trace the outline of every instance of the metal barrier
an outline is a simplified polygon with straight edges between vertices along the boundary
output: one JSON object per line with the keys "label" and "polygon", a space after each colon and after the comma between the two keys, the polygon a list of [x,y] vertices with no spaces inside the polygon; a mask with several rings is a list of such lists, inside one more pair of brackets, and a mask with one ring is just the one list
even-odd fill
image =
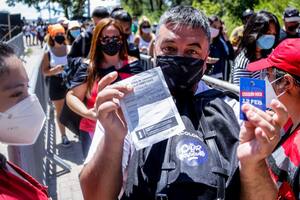
{"label": "metal barrier", "polygon": [[203,81],[208,85],[214,88],[218,88],[217,89],[230,91],[238,95],[239,95],[239,88],[238,86],[228,82],[221,80],[205,75],[202,78]]}
{"label": "metal barrier", "polygon": [[[205,74],[202,78],[203,81],[208,85],[214,88],[216,88],[222,90],[227,90],[236,93],[238,96],[239,94],[239,87],[235,85],[228,82],[217,79],[206,75]],[[147,55],[141,54],[140,59],[141,63],[144,67],[145,71],[146,70],[153,68],[154,66],[153,58],[151,56]]]}
{"label": "metal barrier", "polygon": [[153,58],[151,56],[143,54],[140,54],[140,61],[143,66],[144,66],[144,70],[146,70],[150,69],[154,67]]}
{"label": "metal barrier", "polygon": [[9,44],[14,50],[16,54],[16,55],[22,59],[23,55],[24,57],[25,51],[25,47],[23,37],[23,33],[19,33],[19,34],[8,41],[7,40],[7,44]]}
{"label": "metal barrier", "polygon": [[[29,83],[30,93],[34,93],[38,98],[47,116],[47,118],[42,130],[35,144],[26,146],[8,146],[8,154],[9,160],[16,164],[36,179],[41,183],[47,186],[48,177],[51,175],[58,174],[58,173],[62,174],[70,171],[71,167],[56,155],[55,154],[55,137],[56,131],[54,112],[53,108],[49,104],[48,88],[45,82],[41,67],[35,65],[31,74]],[[24,35],[20,34],[6,43],[13,47],[19,57],[24,55],[24,49],[23,36]],[[63,170],[59,172],[56,171],[56,165],[60,166]],[[41,64],[42,57],[37,63]]]}
{"label": "metal barrier", "polygon": [[[40,135],[35,144],[26,146],[8,146],[8,156],[11,161],[19,166],[34,177],[41,183],[46,183],[46,176],[44,172],[44,159],[46,155],[45,147],[47,134],[47,123],[45,123]],[[29,83],[31,92],[36,94],[45,112],[47,113],[48,105],[48,96],[46,88],[40,67],[36,67],[33,73]]]}

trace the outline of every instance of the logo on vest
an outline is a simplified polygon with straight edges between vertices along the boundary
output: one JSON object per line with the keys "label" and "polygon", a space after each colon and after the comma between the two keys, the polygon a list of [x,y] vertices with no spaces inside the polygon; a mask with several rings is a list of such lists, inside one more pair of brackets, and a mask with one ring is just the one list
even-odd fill
{"label": "logo on vest", "polygon": [[199,139],[191,138],[185,138],[178,143],[176,147],[176,154],[177,158],[185,163],[190,166],[198,166],[206,161],[208,157],[207,150],[205,146],[203,145]]}

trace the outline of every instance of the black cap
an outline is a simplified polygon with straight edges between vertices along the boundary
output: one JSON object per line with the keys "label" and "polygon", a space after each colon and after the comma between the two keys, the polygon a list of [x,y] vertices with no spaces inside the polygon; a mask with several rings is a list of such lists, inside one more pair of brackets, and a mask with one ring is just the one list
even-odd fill
{"label": "black cap", "polygon": [[293,22],[300,21],[300,17],[299,12],[296,8],[291,7],[287,7],[285,10],[283,16],[284,14],[284,21],[289,22]]}
{"label": "black cap", "polygon": [[252,16],[254,13],[254,11],[250,9],[245,10],[242,14],[242,17],[245,18]]}
{"label": "black cap", "polygon": [[106,18],[110,16],[109,15],[108,9],[102,6],[99,6],[95,8],[92,13],[92,17],[102,18]]}

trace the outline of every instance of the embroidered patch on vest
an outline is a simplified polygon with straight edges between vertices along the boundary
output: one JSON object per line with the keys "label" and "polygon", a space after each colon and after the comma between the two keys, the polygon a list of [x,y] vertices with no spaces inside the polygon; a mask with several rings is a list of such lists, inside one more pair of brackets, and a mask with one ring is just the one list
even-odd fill
{"label": "embroidered patch on vest", "polygon": [[198,166],[203,163],[208,159],[208,153],[206,148],[199,139],[191,138],[185,138],[179,142],[176,146],[176,157],[180,160],[184,162],[186,164],[193,167],[194,166]]}

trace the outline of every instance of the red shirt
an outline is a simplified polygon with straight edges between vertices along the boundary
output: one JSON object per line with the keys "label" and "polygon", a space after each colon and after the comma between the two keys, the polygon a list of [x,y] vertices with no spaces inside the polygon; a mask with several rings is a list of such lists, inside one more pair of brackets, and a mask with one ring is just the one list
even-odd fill
{"label": "red shirt", "polygon": [[278,199],[294,200],[298,199],[299,194],[299,188],[300,186],[298,182],[300,176],[299,172],[300,166],[300,128],[299,126],[293,131],[290,129],[294,126],[290,118],[284,128],[285,133],[283,135],[278,147],[276,149],[268,159],[268,161],[273,179],[276,182],[279,189]]}
{"label": "red shirt", "polygon": [[[80,130],[90,133],[94,133],[96,125],[96,121],[90,119],[84,118],[82,118],[80,122]],[[89,109],[93,108],[95,103],[98,91],[98,81],[96,81],[93,86],[90,94],[89,97],[86,98],[86,105],[88,109]],[[121,80],[125,79],[133,75],[129,71],[128,73],[124,72],[118,72],[118,74]],[[125,60],[124,59],[122,68],[127,65],[128,65],[128,60]]]}
{"label": "red shirt", "polygon": [[12,173],[4,169],[0,169],[0,200],[46,200],[48,199],[47,188],[39,183],[32,177],[14,164],[7,162],[7,164],[11,166],[18,174],[22,176],[25,180],[21,179],[21,178],[16,176]]}

